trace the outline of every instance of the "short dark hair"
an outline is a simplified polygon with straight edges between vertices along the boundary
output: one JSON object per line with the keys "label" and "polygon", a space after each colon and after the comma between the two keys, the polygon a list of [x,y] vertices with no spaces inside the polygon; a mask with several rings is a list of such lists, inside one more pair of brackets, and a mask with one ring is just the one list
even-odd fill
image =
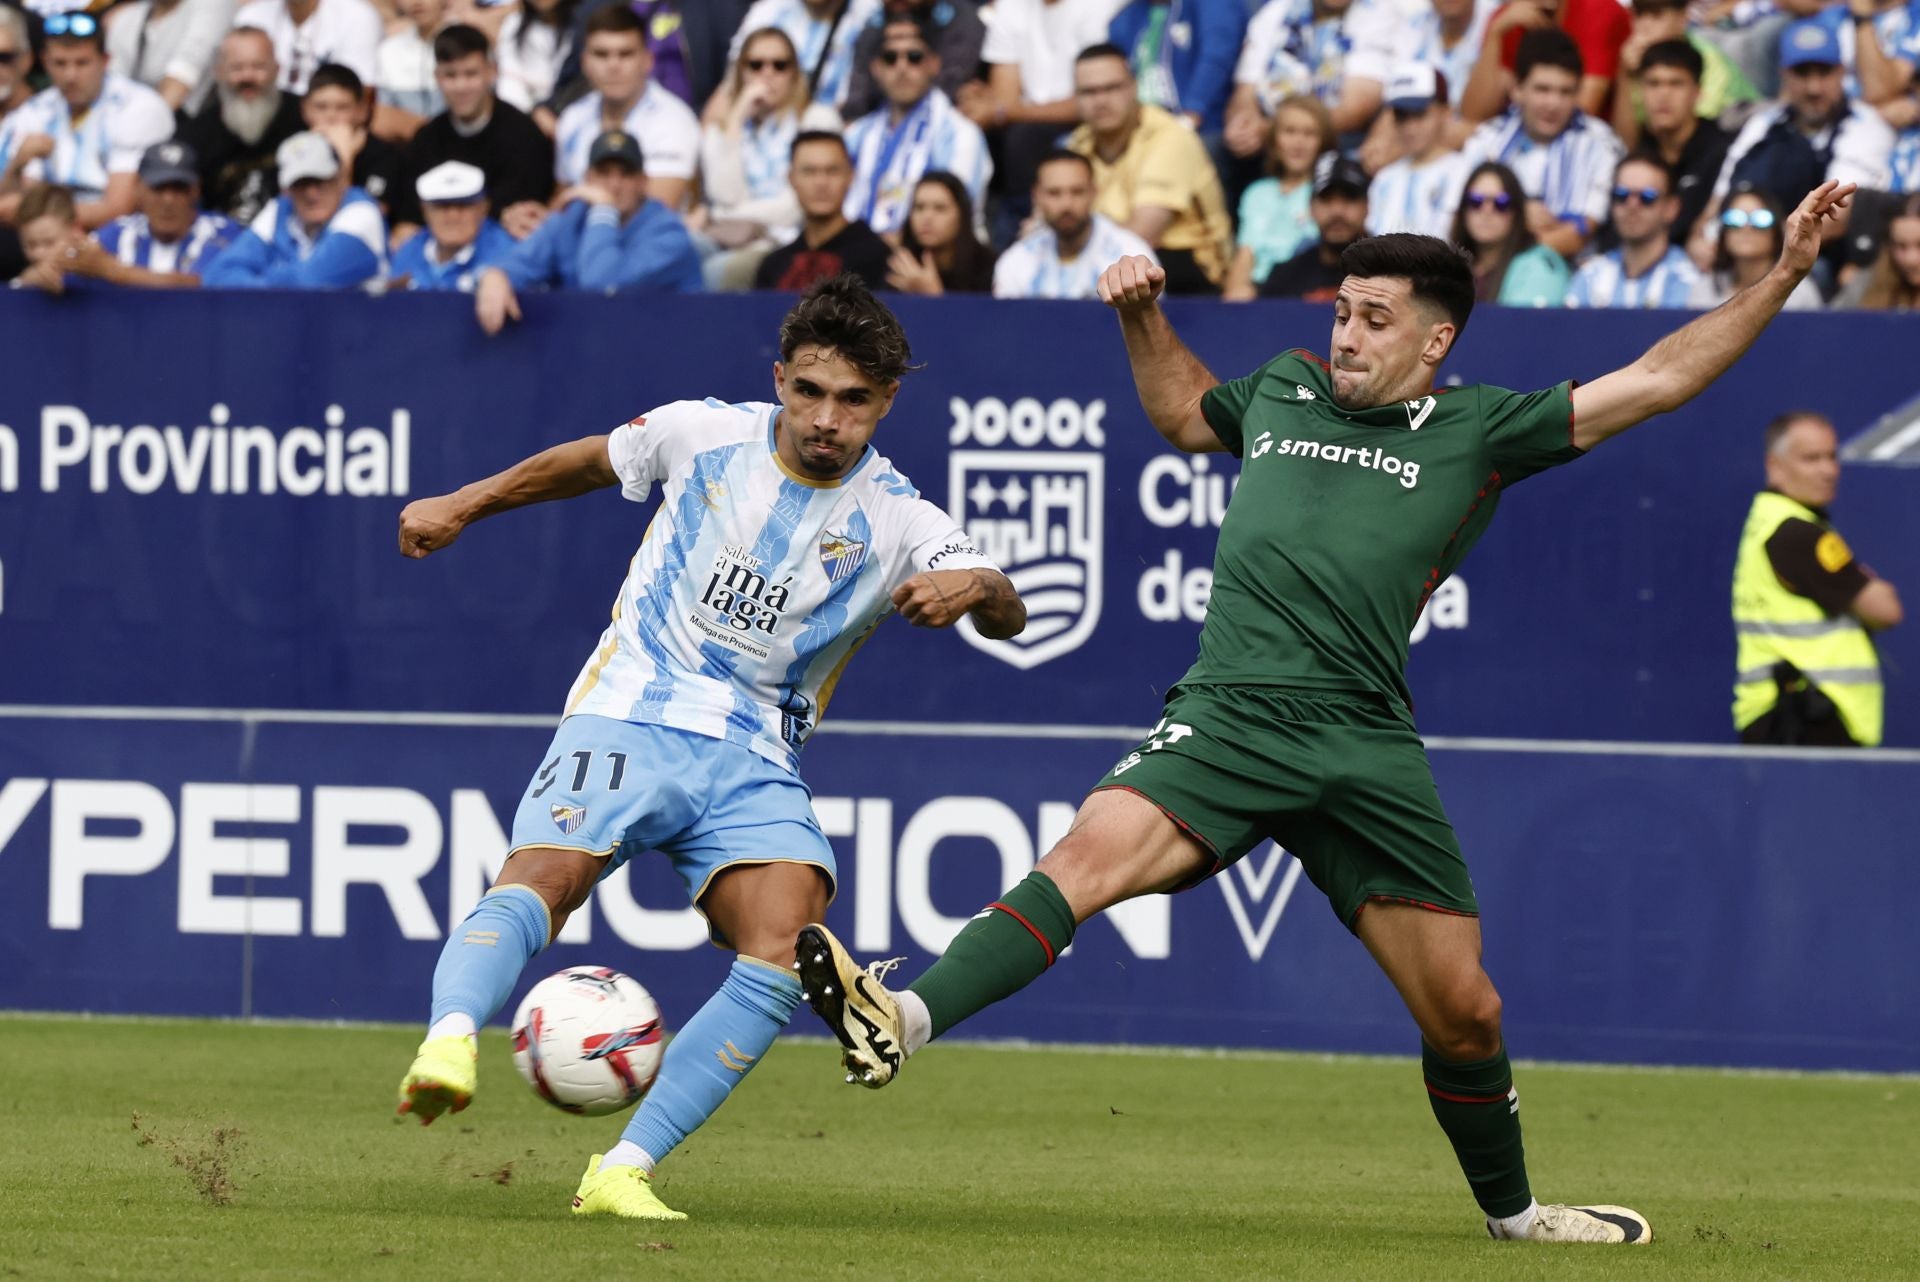
{"label": "short dark hair", "polygon": [[881,39],[875,46],[874,58],[880,57],[880,45],[884,43],[886,32],[897,27],[910,27],[920,42],[937,57],[938,49],[933,23],[927,15],[912,10],[887,13],[880,24]]}
{"label": "short dark hair", "polygon": [[1407,232],[1362,237],[1348,246],[1340,257],[1344,275],[1359,278],[1401,277],[1409,280],[1414,300],[1440,309],[1455,326],[1455,343],[1465,329],[1475,301],[1475,283],[1469,259],[1462,251],[1436,237]]}
{"label": "short dark hair", "polygon": [[1102,58],[1117,58],[1131,70],[1131,61],[1128,53],[1117,45],[1109,42],[1101,42],[1082,49],[1075,57],[1075,65]]}
{"label": "short dark hair", "polygon": [[1041,157],[1035,167],[1035,181],[1038,181],[1039,170],[1046,165],[1055,162],[1068,162],[1075,163],[1085,168],[1090,179],[1093,175],[1092,161],[1085,154],[1063,147],[1055,147]]}
{"label": "short dark hair", "polygon": [[594,10],[588,16],[584,24],[583,41],[595,34],[633,34],[639,36],[644,47],[646,43],[646,26],[627,4],[608,4]]}
{"label": "short dark hair", "polygon": [[789,158],[795,157],[802,146],[811,143],[830,143],[838,147],[851,161],[851,154],[841,133],[830,130],[815,129],[799,131],[790,145]]}
{"label": "short dark hair", "polygon": [[1658,154],[1649,148],[1639,148],[1624,156],[1617,162],[1614,172],[1614,181],[1616,185],[1620,183],[1622,174],[1629,165],[1642,165],[1661,172],[1666,196],[1674,196],[1676,185],[1674,171]]}
{"label": "short dark hair", "polygon": [[1687,39],[1672,39],[1651,44],[1643,53],[1637,74],[1643,76],[1648,70],[1658,67],[1668,67],[1682,71],[1698,85],[1702,82],[1704,74],[1704,58]]}
{"label": "short dark hair", "polygon": [[307,94],[326,88],[339,88],[345,90],[358,100],[365,98],[365,86],[359,75],[349,67],[338,63],[325,63],[315,70],[309,80]]}
{"label": "short dark hair", "polygon": [[1577,80],[1584,75],[1584,65],[1578,45],[1568,33],[1558,28],[1554,27],[1529,31],[1522,37],[1517,50],[1515,62],[1515,80],[1523,83],[1534,69],[1542,66],[1555,67],[1569,71]]}
{"label": "short dark hair", "polygon": [[860,277],[846,272],[811,286],[783,319],[779,338],[782,361],[791,361],[799,347],[811,345],[833,350],[881,385],[892,385],[912,368],[910,345],[898,320]]}
{"label": "short dark hair", "polygon": [[1771,454],[1775,452],[1786,435],[1794,425],[1806,421],[1814,421],[1831,428],[1831,420],[1824,414],[1810,409],[1800,408],[1782,413],[1769,422],[1764,431],[1765,452]]}
{"label": "short dark hair", "polygon": [[491,45],[487,36],[477,28],[464,24],[454,24],[443,29],[434,37],[432,45],[433,55],[436,65],[454,62],[477,54],[483,57],[490,56]]}

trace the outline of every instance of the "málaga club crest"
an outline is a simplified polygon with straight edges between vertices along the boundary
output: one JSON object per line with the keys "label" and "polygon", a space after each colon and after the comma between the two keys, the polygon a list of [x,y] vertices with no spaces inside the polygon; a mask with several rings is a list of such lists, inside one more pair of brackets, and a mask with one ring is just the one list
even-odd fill
{"label": "m\u00e1laga club crest", "polygon": [[981,637],[968,617],[957,628],[968,644],[1018,668],[1029,669],[1075,650],[1087,640],[1097,624],[1101,609],[1104,459],[1098,452],[957,450],[950,454],[949,512],[980,549],[1001,567],[1027,606],[1028,618],[1024,633],[1005,641]]}

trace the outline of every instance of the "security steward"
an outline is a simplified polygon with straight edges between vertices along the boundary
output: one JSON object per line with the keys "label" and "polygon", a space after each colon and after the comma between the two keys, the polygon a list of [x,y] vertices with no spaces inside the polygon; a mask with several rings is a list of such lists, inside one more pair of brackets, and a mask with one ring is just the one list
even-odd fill
{"label": "security steward", "polygon": [[1767,488],[1755,496],[1741,539],[1732,586],[1732,609],[1737,648],[1733,719],[1743,743],[1812,746],[1876,746],[1882,740],[1883,688],[1873,633],[1898,625],[1904,617],[1896,588],[1859,563],[1830,520],[1827,509],[1835,497],[1840,468],[1834,427],[1822,415],[1796,410],[1772,421],[1765,431]]}

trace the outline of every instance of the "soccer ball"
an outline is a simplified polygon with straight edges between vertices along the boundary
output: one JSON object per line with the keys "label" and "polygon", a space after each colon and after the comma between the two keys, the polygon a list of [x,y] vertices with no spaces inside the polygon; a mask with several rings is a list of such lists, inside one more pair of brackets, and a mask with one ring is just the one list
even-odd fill
{"label": "soccer ball", "polygon": [[655,1080],[663,1055],[661,1015],[655,1000],[641,984],[625,974],[603,967],[574,967],[539,981],[528,993],[514,1016],[511,1036],[515,1066],[537,1094],[555,1107],[578,1115],[599,1116],[627,1109],[640,1101]]}

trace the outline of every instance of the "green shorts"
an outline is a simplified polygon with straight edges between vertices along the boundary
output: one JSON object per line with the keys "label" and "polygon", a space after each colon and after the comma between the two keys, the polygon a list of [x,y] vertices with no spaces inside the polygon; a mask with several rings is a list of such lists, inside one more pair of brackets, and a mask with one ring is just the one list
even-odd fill
{"label": "green shorts", "polygon": [[1272,687],[1201,685],[1176,687],[1155,730],[1094,786],[1129,790],[1155,804],[1214,857],[1216,874],[1269,837],[1295,856],[1349,930],[1369,899],[1404,901],[1445,912],[1477,916],[1477,902],[1460,846],[1441,805],[1423,745],[1407,719],[1373,696]]}

